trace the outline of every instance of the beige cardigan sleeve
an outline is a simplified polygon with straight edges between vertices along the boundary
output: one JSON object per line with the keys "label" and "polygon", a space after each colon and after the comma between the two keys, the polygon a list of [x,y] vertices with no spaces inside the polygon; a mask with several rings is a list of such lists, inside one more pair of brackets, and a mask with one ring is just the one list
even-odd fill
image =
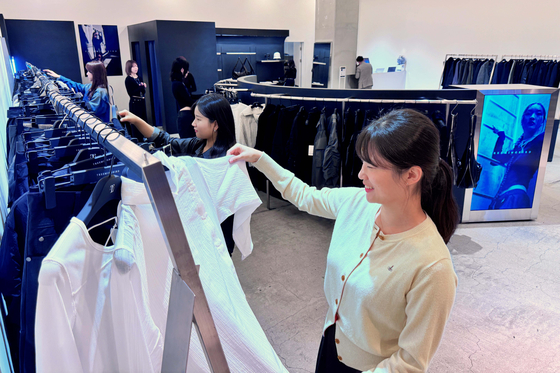
{"label": "beige cardigan sleeve", "polygon": [[299,210],[307,212],[313,215],[320,216],[325,218],[334,219],[337,217],[339,209],[342,204],[349,196],[348,190],[353,188],[323,188],[319,190],[306,184],[295,176],[293,173],[283,168],[279,165],[267,154],[263,153],[263,156],[253,165],[260,171],[271,181],[276,189],[281,193],[283,198],[295,205]]}

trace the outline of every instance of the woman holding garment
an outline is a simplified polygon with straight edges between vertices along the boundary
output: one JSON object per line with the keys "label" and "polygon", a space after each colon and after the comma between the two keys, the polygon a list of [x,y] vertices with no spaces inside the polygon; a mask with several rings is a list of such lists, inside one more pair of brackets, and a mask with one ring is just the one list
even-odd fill
{"label": "woman holding garment", "polygon": [[359,176],[364,185],[364,189],[356,188],[317,189],[307,185],[274,162],[267,154],[238,144],[229,150],[230,162],[248,161],[265,174],[284,197],[300,209],[314,215],[336,220],[327,259],[324,290],[329,305],[315,372],[425,372],[439,344],[455,298],[457,279],[446,245],[458,224],[458,210],[452,194],[451,168],[439,158],[439,133],[429,118],[415,111],[404,109],[388,113],[363,130],[356,143],[356,150],[363,163]]}
{"label": "woman holding garment", "polygon": [[98,61],[91,61],[86,64],[87,77],[91,83],[87,84],[83,84],[75,82],[48,69],[42,70],[50,76],[60,80],[76,91],[83,94],[86,107],[90,110],[101,120],[105,122],[110,122],[110,116],[111,108],[108,90],[107,72],[103,63]]}
{"label": "woman holding garment", "polygon": [[[235,142],[234,119],[230,104],[221,94],[210,94],[202,97],[193,105],[194,119],[191,124],[197,137],[187,138],[172,138],[168,133],[150,125],[140,118],[128,111],[124,110],[119,113],[122,122],[128,122],[135,126],[143,136],[159,148],[169,145],[173,155],[185,155],[209,159],[226,156],[227,151]],[[229,216],[221,225],[230,256],[234,249],[234,243],[232,235],[233,227],[233,216]]]}

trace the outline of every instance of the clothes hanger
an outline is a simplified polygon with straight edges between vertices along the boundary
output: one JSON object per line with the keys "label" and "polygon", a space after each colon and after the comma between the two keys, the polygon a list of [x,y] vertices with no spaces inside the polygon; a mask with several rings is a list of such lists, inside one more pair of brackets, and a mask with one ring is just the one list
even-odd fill
{"label": "clothes hanger", "polygon": [[95,219],[97,214],[103,209],[113,205],[121,199],[121,177],[113,175],[113,162],[115,157],[113,157],[108,175],[100,179],[97,183],[90,197],[83,208],[77,216],[78,219],[82,221],[86,226],[90,226],[93,221],[102,219]]}

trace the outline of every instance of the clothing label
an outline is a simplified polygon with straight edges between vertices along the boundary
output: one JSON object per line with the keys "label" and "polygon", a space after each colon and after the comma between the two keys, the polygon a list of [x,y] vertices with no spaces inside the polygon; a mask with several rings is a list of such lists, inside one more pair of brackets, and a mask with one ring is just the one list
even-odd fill
{"label": "clothing label", "polygon": [[309,145],[308,156],[313,156],[314,149],[314,145]]}

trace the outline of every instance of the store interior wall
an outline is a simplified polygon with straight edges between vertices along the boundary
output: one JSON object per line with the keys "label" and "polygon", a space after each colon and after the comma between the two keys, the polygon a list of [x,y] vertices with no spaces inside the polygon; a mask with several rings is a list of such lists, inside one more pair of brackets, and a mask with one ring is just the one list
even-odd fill
{"label": "store interior wall", "polygon": [[359,20],[359,0],[337,0],[335,10],[335,29],[332,56],[331,72],[332,82],[331,86],[334,88],[345,88],[345,83],[340,77],[340,67],[346,67],[346,75],[355,75],[356,60],[357,54],[357,40]]}
{"label": "store interior wall", "polygon": [[505,54],[560,55],[560,29],[554,26],[557,22],[557,16],[560,11],[560,2],[537,0],[533,2],[507,2],[492,0],[474,0],[468,3],[453,1],[444,2],[436,0],[417,1],[407,0],[398,2],[387,0],[360,0],[360,8],[358,38],[358,54],[369,58],[374,68],[396,66],[398,55],[404,55],[407,60],[407,76],[406,89],[438,89],[446,53],[475,54],[494,54],[500,57]]}
{"label": "store interior wall", "polygon": [[[94,3],[72,2],[57,0],[42,2],[31,0],[3,1],[2,12],[4,19],[52,20],[74,21],[77,41],[79,46],[78,24],[117,25],[123,70],[125,61],[131,58],[130,48],[128,38],[127,26],[154,20],[215,21],[216,27],[231,28],[272,29],[288,29],[291,35],[285,40],[304,42],[303,61],[302,76],[302,86],[311,87],[311,76],[313,45],[315,38],[315,0],[233,0],[229,1],[219,0],[194,1],[188,0],[180,2],[158,2],[143,0],[132,2],[117,2],[109,0],[99,0]],[[128,96],[124,88],[124,76],[109,76],[109,83],[115,90],[115,102],[120,109],[128,107]],[[79,53],[82,82],[86,82],[81,55]],[[188,51],[178,53],[178,55],[187,55]]]}
{"label": "store interior wall", "polygon": [[[332,46],[335,36],[336,1],[337,0],[316,0],[315,7],[316,8],[315,15],[315,43],[331,43],[331,60],[332,58]],[[328,88],[332,88],[332,75],[329,68]]]}

